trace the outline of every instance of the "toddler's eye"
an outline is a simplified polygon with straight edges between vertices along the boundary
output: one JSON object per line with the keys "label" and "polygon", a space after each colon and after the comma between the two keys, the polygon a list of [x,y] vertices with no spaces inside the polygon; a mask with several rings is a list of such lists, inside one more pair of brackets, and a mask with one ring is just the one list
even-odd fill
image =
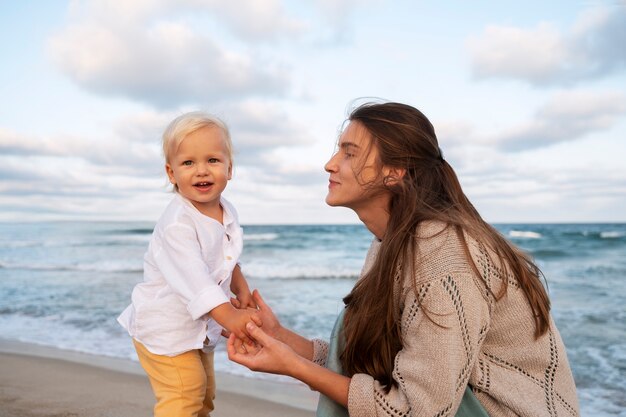
{"label": "toddler's eye", "polygon": [[193,164],[193,162],[189,160],[185,161],[182,164],[182,165],[187,166],[189,166]]}
{"label": "toddler's eye", "polygon": [[215,158],[209,158],[208,162],[211,163],[218,163],[219,161],[219,159]]}

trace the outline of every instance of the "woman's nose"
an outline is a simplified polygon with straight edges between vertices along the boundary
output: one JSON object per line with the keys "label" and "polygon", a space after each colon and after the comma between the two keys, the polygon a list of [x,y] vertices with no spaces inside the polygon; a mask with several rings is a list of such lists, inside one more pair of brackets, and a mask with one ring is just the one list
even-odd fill
{"label": "woman's nose", "polygon": [[336,164],[335,160],[337,156],[337,153],[335,153],[325,165],[324,168],[326,172],[336,172]]}

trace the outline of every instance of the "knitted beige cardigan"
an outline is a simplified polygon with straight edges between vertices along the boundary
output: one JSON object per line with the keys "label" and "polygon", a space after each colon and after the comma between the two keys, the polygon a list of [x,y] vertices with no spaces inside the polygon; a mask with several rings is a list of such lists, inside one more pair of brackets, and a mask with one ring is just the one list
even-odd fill
{"label": "knitted beige cardigan", "polygon": [[[402,348],[396,355],[393,376],[399,385],[386,394],[377,381],[367,374],[355,374],[351,379],[348,404],[349,416],[454,416],[468,383],[490,416],[579,416],[579,408],[574,381],[561,337],[552,319],[547,333],[537,339],[531,309],[515,278],[509,277],[507,294],[497,302],[492,294],[497,294],[502,284],[500,270],[491,260],[483,246],[466,235],[471,254],[482,276],[477,276],[466,258],[462,243],[452,228],[446,228],[443,223],[429,222],[419,228],[419,258],[417,262],[417,295],[413,288],[413,276],[397,277],[394,294],[398,299],[401,311]],[[315,339],[314,344],[314,362],[324,365],[326,359],[328,343]],[[367,271],[374,261],[380,244],[374,240],[368,253],[363,271]],[[425,308],[430,319],[424,313]]]}

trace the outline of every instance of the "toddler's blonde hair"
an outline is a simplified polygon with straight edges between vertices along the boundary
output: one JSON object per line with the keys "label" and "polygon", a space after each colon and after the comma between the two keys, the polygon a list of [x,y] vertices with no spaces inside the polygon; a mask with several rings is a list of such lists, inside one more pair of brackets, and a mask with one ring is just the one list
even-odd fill
{"label": "toddler's blonde hair", "polygon": [[229,130],[226,124],[219,118],[208,113],[200,111],[193,111],[181,115],[176,118],[168,125],[163,134],[162,139],[163,152],[166,163],[169,163],[172,155],[174,154],[185,137],[194,132],[205,127],[215,126],[222,130],[225,136],[227,153],[232,165],[233,157],[232,144]]}

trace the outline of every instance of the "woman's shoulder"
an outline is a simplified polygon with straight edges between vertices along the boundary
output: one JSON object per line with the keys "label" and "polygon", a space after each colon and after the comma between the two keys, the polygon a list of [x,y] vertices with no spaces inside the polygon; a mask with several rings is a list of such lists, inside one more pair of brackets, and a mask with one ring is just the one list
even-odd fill
{"label": "woman's shoulder", "polygon": [[438,220],[424,220],[419,223],[417,227],[416,233],[419,237],[423,238],[436,237],[448,231],[453,229],[453,226],[448,223]]}
{"label": "woman's shoulder", "polygon": [[491,251],[487,249],[485,245],[468,230],[463,227],[436,220],[428,220],[420,223],[417,228],[416,233],[416,243],[418,247],[418,256],[425,256],[426,255],[451,259],[462,258],[467,260],[468,255],[474,258],[486,255],[488,252],[491,256]]}
{"label": "woman's shoulder", "polygon": [[462,237],[463,231],[452,225],[444,222],[432,220],[420,222],[417,228],[415,235],[415,267],[418,272],[418,281],[425,281],[438,278],[453,273],[465,273],[471,270],[467,256],[467,251],[464,246],[465,244]]}
{"label": "woman's shoulder", "polygon": [[433,220],[421,221],[417,227],[415,235],[415,241],[417,249],[416,256],[419,258],[433,257],[434,258],[454,258],[465,253],[462,246],[462,241],[458,229],[453,225],[441,221]]}

